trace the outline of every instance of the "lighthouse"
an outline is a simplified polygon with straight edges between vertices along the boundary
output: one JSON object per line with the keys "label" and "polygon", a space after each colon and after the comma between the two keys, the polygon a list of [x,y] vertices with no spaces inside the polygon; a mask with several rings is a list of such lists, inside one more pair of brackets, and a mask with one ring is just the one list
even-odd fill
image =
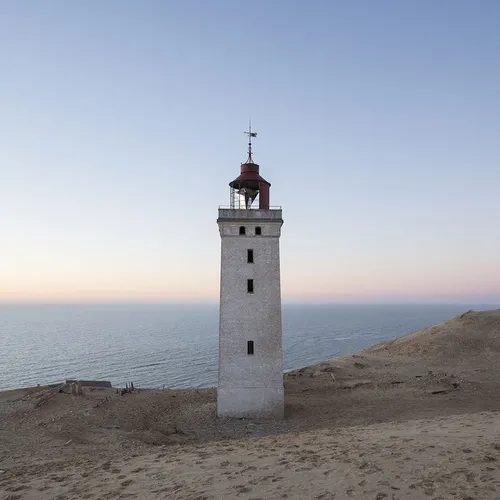
{"label": "lighthouse", "polygon": [[246,162],[240,165],[240,175],[230,183],[230,205],[219,208],[217,221],[221,238],[221,260],[218,387],[217,394],[217,413],[219,417],[272,418],[284,418],[284,404],[282,334],[279,241],[283,222],[281,207],[270,207],[270,183],[260,176],[258,164],[254,163],[252,155],[252,139],[258,135],[249,128],[248,156]]}

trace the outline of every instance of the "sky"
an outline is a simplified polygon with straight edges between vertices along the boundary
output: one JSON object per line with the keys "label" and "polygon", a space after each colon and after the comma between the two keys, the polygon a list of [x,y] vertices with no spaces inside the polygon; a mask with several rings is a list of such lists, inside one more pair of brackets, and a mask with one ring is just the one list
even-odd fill
{"label": "sky", "polygon": [[287,301],[500,303],[500,3],[495,0],[333,1],[263,0],[109,1],[103,2],[48,0],[44,2],[20,0],[0,2],[0,301],[218,301],[221,245],[216,221],[218,205],[229,204],[229,182],[239,174],[239,166],[246,158],[246,135],[249,117],[257,134],[253,155],[264,177],[271,182],[271,204],[284,207],[281,247],[282,297]]}

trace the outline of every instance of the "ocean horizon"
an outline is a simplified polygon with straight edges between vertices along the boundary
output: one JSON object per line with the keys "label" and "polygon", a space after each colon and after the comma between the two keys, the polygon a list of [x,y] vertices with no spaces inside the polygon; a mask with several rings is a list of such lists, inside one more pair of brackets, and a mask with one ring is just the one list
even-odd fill
{"label": "ocean horizon", "polygon": [[[69,378],[109,380],[115,386],[122,386],[132,381],[136,387],[153,388],[215,387],[217,380],[218,340],[218,321],[219,307],[217,302],[203,303],[91,303],[82,303],[6,303],[0,304],[0,390],[4,390],[59,382]],[[471,309],[480,310],[498,308],[496,304],[423,304],[300,303],[289,301],[282,305],[283,330],[284,370],[291,370],[355,352],[446,320]]]}

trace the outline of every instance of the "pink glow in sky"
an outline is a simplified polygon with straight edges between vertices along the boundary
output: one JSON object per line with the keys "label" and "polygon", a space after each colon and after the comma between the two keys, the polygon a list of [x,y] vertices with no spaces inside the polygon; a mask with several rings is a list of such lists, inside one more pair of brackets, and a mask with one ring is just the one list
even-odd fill
{"label": "pink glow in sky", "polygon": [[[245,160],[246,139],[243,133],[249,117],[258,136],[253,150],[263,176],[271,182],[271,205],[283,205],[282,290],[283,300],[340,301],[462,301],[486,303],[500,302],[499,166],[500,66],[498,62],[500,2],[431,1],[370,3],[257,1],[254,5],[218,0],[211,2],[55,2],[9,2],[0,6],[0,114],[0,301],[217,301],[219,288],[220,241],[216,222],[218,205],[229,203],[228,182],[238,175],[240,162]],[[249,50],[241,20],[257,29]]]}

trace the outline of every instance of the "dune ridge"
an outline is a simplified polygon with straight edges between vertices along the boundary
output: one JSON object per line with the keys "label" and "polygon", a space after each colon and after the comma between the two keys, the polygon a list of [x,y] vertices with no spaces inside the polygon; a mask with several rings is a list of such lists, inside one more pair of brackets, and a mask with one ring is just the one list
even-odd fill
{"label": "dune ridge", "polygon": [[396,339],[392,341],[383,343],[368,349],[364,352],[378,353],[382,350],[392,355],[421,356],[456,356],[465,355],[469,356],[476,353],[500,352],[500,310],[477,312],[469,311],[444,322]]}

